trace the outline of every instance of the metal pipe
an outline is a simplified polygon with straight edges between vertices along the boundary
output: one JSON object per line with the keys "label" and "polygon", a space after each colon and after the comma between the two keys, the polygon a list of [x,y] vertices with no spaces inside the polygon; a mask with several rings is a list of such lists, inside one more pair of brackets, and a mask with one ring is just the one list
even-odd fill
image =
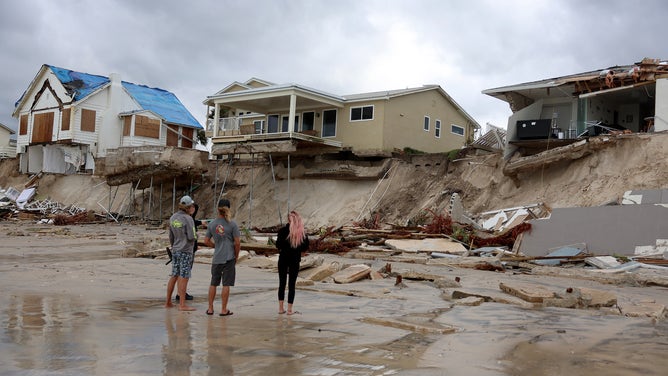
{"label": "metal pipe", "polygon": [[271,154],[268,154],[269,156],[272,175],[272,179],[274,188],[274,200],[276,201],[277,205],[277,210],[279,218],[279,222],[282,227],[282,220],[280,207],[280,203],[276,196],[276,190],[277,192],[276,185],[275,173],[274,171],[273,162]]}

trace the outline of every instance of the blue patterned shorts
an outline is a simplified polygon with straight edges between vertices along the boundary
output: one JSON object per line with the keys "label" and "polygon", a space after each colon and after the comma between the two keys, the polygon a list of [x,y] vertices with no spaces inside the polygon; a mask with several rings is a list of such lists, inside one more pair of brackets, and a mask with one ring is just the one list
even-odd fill
{"label": "blue patterned shorts", "polygon": [[176,252],[173,254],[172,265],[172,271],[170,276],[176,276],[189,279],[191,276],[191,271],[194,257],[193,253],[185,252]]}

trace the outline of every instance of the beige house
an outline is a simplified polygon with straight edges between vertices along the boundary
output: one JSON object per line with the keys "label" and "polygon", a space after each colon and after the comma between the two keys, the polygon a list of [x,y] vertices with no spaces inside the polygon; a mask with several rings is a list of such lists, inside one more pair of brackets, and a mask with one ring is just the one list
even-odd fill
{"label": "beige house", "polygon": [[10,128],[1,123],[0,124],[0,159],[8,158],[12,158],[16,157],[16,140],[11,137],[15,132]]}
{"label": "beige house", "polygon": [[253,78],[243,83],[235,82],[207,98],[203,103],[208,106],[207,136],[213,138],[212,154],[292,152],[319,153],[348,150],[361,155],[382,155],[398,150],[410,149],[430,153],[446,152],[463,147],[473,140],[474,131],[480,128],[479,124],[438,85],[426,85],[422,87],[340,96],[295,84],[278,85],[259,79]]}

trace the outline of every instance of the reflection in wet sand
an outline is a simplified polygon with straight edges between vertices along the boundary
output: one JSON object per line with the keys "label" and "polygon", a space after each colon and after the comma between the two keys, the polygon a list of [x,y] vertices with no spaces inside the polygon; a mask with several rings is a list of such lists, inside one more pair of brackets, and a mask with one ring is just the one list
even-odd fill
{"label": "reflection in wet sand", "polygon": [[[303,315],[289,316],[275,314],[273,289],[258,289],[262,281],[239,287],[233,301],[235,314],[228,317],[206,316],[203,301],[194,301],[199,311],[187,312],[164,308],[162,298],[138,298],[133,300],[92,302],[77,295],[20,293],[9,296],[0,308],[0,374],[97,375],[232,375],[288,374],[293,375],[526,375],[567,374],[571,375],[636,374],[660,375],[668,366],[666,334],[668,323],[606,314],[596,310],[579,310],[548,308],[526,309],[507,304],[487,303],[473,307],[453,306],[440,299],[439,290],[428,296],[430,286],[411,284],[412,301],[367,298],[303,291],[299,297],[304,303]],[[435,328],[450,326],[457,328],[454,334],[440,334],[432,330],[416,331],[365,322],[369,316]],[[419,302],[419,309],[413,308],[415,300]]]}
{"label": "reflection in wet sand", "polygon": [[208,365],[208,376],[227,375],[234,375],[234,369],[232,365],[233,361],[232,356],[234,347],[229,343],[227,331],[227,320],[211,317],[207,319],[206,326],[207,326],[206,333],[207,343],[206,341],[207,353],[206,361]]}
{"label": "reflection in wet sand", "polygon": [[186,315],[174,310],[165,310],[165,326],[167,335],[168,343],[163,346],[163,358],[165,374],[172,375],[189,375],[192,364],[192,357],[193,353],[192,342],[189,319]]}
{"label": "reflection in wet sand", "polygon": [[76,308],[81,308],[81,303],[75,299],[58,297],[44,297],[33,295],[21,296],[23,297],[12,296],[8,303],[7,310],[7,317],[2,319],[7,339],[2,340],[1,347],[5,353],[5,346],[22,350],[9,359],[3,359],[2,363],[18,370],[77,370],[86,369],[95,362],[96,357],[94,352],[76,339],[82,334],[82,328],[79,324],[82,320],[86,320],[87,315]]}

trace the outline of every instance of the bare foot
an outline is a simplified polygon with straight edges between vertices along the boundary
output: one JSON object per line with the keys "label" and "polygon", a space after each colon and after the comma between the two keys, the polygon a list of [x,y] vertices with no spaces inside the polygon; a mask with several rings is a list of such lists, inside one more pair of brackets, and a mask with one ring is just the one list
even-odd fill
{"label": "bare foot", "polygon": [[179,311],[195,311],[196,309],[196,308],[189,306],[185,305],[183,306],[179,306]]}
{"label": "bare foot", "polygon": [[288,311],[287,314],[288,315],[301,314],[301,312],[297,311]]}
{"label": "bare foot", "polygon": [[165,308],[170,308],[174,307],[174,306],[171,302],[170,300],[169,303],[168,301],[165,305]]}

